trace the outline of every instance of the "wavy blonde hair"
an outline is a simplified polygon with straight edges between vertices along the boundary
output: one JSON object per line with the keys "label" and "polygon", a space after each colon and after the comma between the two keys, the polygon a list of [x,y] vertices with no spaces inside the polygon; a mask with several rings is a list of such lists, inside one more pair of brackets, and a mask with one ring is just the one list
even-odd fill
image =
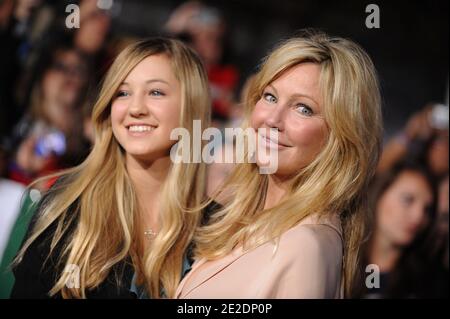
{"label": "wavy blonde hair", "polygon": [[[170,58],[174,74],[181,84],[181,107],[180,126],[192,132],[193,120],[197,119],[208,126],[210,117],[210,103],[207,77],[203,64],[195,53],[178,40],[155,38],[134,43],[120,53],[107,73],[92,114],[95,132],[95,141],[92,151],[82,164],[58,174],[61,178],[49,194],[50,199],[43,202],[38,219],[30,235],[16,258],[16,264],[21,260],[28,247],[53,223],[57,223],[56,231],[51,241],[51,252],[71,226],[75,225],[73,232],[63,244],[59,261],[65,265],[74,264],[80,266],[80,289],[66,288],[69,273],[61,273],[49,295],[61,293],[64,298],[86,298],[86,290],[94,288],[104,281],[114,266],[130,257],[139,277],[143,279],[147,292],[154,298],[159,298],[162,288],[167,296],[172,296],[180,280],[183,256],[192,239],[193,233],[200,220],[200,211],[185,212],[190,208],[198,206],[205,197],[205,163],[185,163],[173,164],[161,191],[161,201],[164,205],[159,213],[160,230],[143,257],[138,252],[144,239],[140,231],[140,212],[134,188],[126,169],[123,150],[113,135],[110,118],[111,104],[119,86],[135,66],[148,56],[162,53]],[[70,206],[74,206],[76,214],[71,213]]]}
{"label": "wavy blonde hair", "polygon": [[320,77],[320,88],[324,103],[322,108],[329,131],[328,140],[314,160],[292,177],[290,189],[281,201],[273,208],[263,210],[268,184],[268,176],[259,174],[256,164],[250,163],[239,164],[214,197],[226,196],[229,200],[225,202],[223,208],[213,215],[209,224],[198,229],[195,238],[196,243],[195,256],[213,259],[229,254],[235,247],[242,245],[246,249],[250,249],[276,238],[309,215],[316,213],[322,216],[331,213],[339,213],[343,228],[344,244],[343,280],[345,296],[351,296],[353,282],[358,274],[358,267],[360,244],[366,237],[371,215],[367,203],[367,194],[369,182],[374,174],[380,153],[382,134],[382,122],[379,87],[375,69],[371,60],[361,47],[349,40],[330,36],[314,31],[307,31],[297,37],[287,40],[279,45],[266,57],[248,89],[245,104],[246,110],[243,128],[249,127],[249,119],[256,102],[261,98],[264,88],[294,66],[306,62],[316,63],[321,66]]}

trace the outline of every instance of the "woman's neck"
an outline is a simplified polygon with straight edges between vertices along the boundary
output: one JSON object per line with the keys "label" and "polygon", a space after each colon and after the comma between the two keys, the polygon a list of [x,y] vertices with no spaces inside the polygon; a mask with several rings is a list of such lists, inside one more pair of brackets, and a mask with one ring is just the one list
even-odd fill
{"label": "woman's neck", "polygon": [[281,201],[282,197],[286,194],[289,184],[288,180],[278,177],[274,175],[268,175],[268,184],[265,202],[264,209],[269,209],[277,205]]}
{"label": "woman's neck", "polygon": [[150,229],[157,233],[158,225],[159,199],[161,188],[168,174],[171,164],[170,156],[159,158],[153,161],[144,161],[132,156],[128,155],[126,157],[126,165],[128,173],[133,183],[138,201],[143,214],[143,229],[146,230]]}
{"label": "woman's neck", "polygon": [[372,244],[370,256],[370,262],[378,266],[381,272],[388,272],[393,270],[399,258],[401,253],[401,249],[395,245],[384,236],[378,232],[375,232]]}

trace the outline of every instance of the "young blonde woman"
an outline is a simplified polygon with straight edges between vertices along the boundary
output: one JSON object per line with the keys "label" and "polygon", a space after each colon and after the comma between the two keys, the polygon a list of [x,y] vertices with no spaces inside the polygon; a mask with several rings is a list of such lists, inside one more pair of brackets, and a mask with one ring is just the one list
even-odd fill
{"label": "young blonde woman", "polygon": [[16,259],[15,277],[16,281],[11,297],[45,297],[82,298],[86,297],[123,298],[133,297],[130,286],[144,287],[146,295],[157,298],[162,292],[168,296],[173,295],[182,275],[183,258],[201,216],[199,212],[184,213],[190,208],[199,206],[205,195],[205,167],[204,163],[174,164],[170,158],[170,149],[177,142],[169,138],[173,128],[183,127],[192,132],[193,119],[201,120],[207,126],[209,122],[209,100],[207,78],[202,64],[195,53],[179,41],[159,38],[139,42],[128,47],[118,56],[108,72],[93,111],[93,120],[95,131],[95,143],[89,156],[81,165],[61,173],[56,185],[39,202],[33,227]]}
{"label": "young blonde woman", "polygon": [[[264,141],[257,147],[278,149],[278,167],[274,174],[262,175],[258,169],[262,163],[257,155],[256,163],[240,163],[215,197],[223,206],[212,215],[208,224],[198,229],[195,238],[194,263],[192,269],[181,282],[176,293],[177,298],[339,298],[350,296],[353,282],[357,277],[359,247],[366,233],[369,208],[366,204],[367,187],[376,167],[379,153],[382,128],[378,82],[374,66],[366,53],[357,44],[345,39],[332,37],[316,32],[307,32],[301,36],[286,41],[276,48],[264,61],[248,92],[244,127],[256,128]],[[268,135],[271,130],[278,132],[278,142]]]}

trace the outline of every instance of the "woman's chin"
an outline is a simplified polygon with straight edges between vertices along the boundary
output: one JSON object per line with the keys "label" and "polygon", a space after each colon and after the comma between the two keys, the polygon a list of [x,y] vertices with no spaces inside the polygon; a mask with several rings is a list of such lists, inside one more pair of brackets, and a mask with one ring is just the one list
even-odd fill
{"label": "woman's chin", "polygon": [[129,149],[125,149],[127,155],[134,158],[144,160],[151,160],[153,156],[153,154],[152,150],[137,148],[127,148]]}

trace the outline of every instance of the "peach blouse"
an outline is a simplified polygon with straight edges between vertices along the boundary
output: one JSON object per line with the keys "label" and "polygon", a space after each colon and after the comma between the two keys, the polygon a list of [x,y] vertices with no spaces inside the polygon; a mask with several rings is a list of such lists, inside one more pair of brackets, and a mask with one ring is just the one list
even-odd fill
{"label": "peach blouse", "polygon": [[243,251],[241,247],[234,250],[228,255],[216,260],[201,259],[194,262],[192,269],[181,282],[176,293],[176,298],[188,299],[205,298],[305,298],[343,298],[341,279],[343,252],[342,228],[338,215],[334,214],[319,220],[314,216],[307,217],[298,224],[281,235],[277,250],[274,242],[269,242],[248,251]]}

